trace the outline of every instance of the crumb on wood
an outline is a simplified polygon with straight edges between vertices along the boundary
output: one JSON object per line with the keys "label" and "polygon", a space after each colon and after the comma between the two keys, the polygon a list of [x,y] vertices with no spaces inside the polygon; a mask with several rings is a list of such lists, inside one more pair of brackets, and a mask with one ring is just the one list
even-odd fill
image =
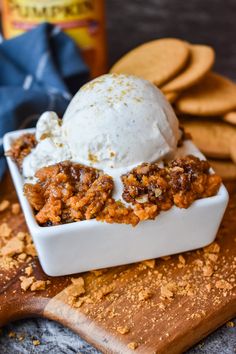
{"label": "crumb on wood", "polygon": [[152,295],[152,292],[150,290],[146,289],[143,289],[139,291],[138,296],[139,301],[144,301],[150,299]]}
{"label": "crumb on wood", "polygon": [[12,257],[13,255],[22,253],[24,249],[24,245],[23,241],[19,240],[17,237],[13,237],[13,238],[9,240],[6,244],[1,250],[1,255],[3,256],[7,256]]}
{"label": "crumb on wood", "polygon": [[186,260],[185,259],[182,255],[179,255],[178,258],[179,262],[184,265],[186,264]]}
{"label": "crumb on wood", "polygon": [[229,282],[223,279],[219,279],[221,280],[217,280],[215,285],[216,287],[216,288],[224,290],[231,290],[233,287]]}
{"label": "crumb on wood", "polygon": [[23,252],[24,253],[19,254],[18,256],[18,260],[22,261],[26,260],[27,256],[27,254]]}
{"label": "crumb on wood", "polygon": [[18,215],[19,214],[21,209],[20,208],[20,204],[18,203],[13,203],[11,206],[11,210],[13,215]]}
{"label": "crumb on wood", "polygon": [[106,273],[108,270],[107,268],[102,268],[104,269],[92,270],[90,271],[91,273],[98,277],[99,276],[100,276]]}
{"label": "crumb on wood", "polygon": [[218,243],[216,242],[214,242],[209,245],[203,248],[204,252],[207,253],[219,253],[220,251],[220,247]]}
{"label": "crumb on wood", "polygon": [[164,298],[169,299],[169,300],[173,298],[174,297],[174,293],[173,290],[174,290],[171,284],[169,283],[165,285],[162,285],[161,288],[161,297]]}
{"label": "crumb on wood", "polygon": [[33,283],[35,279],[34,277],[30,277],[22,276],[20,277],[21,285],[21,289],[25,291],[26,291],[30,288]]}
{"label": "crumb on wood", "polygon": [[12,230],[7,223],[6,224],[5,222],[1,224],[0,227],[0,236],[4,238],[6,237],[6,238],[10,236],[12,231]]}
{"label": "crumb on wood", "polygon": [[130,330],[129,327],[125,326],[118,326],[117,328],[117,332],[123,335],[127,334],[127,332],[128,334]]}
{"label": "crumb on wood", "polygon": [[206,277],[210,277],[212,276],[214,271],[212,267],[213,266],[208,265],[204,265],[206,266],[203,266],[202,271],[203,269],[203,276]]}
{"label": "crumb on wood", "polygon": [[37,280],[33,282],[30,288],[31,291],[36,291],[45,290],[46,286],[46,281],[42,280]]}
{"label": "crumb on wood", "polygon": [[129,344],[127,345],[129,349],[130,349],[134,350],[138,348],[138,344],[135,342],[129,342],[131,343],[127,343]]}
{"label": "crumb on wood", "polygon": [[101,299],[112,292],[114,289],[112,285],[105,285],[101,287],[95,295],[95,297],[99,300]]}
{"label": "crumb on wood", "polygon": [[25,273],[27,276],[31,276],[33,272],[33,268],[31,265],[25,268]]}
{"label": "crumb on wood", "polygon": [[150,260],[145,260],[141,262],[149,268],[152,269],[156,268],[155,267],[155,259],[148,259]]}
{"label": "crumb on wood", "polygon": [[10,202],[8,200],[4,200],[0,202],[0,212],[4,211],[10,206]]}
{"label": "crumb on wood", "polygon": [[20,240],[24,241],[26,237],[26,233],[21,231],[17,233],[16,237]]}

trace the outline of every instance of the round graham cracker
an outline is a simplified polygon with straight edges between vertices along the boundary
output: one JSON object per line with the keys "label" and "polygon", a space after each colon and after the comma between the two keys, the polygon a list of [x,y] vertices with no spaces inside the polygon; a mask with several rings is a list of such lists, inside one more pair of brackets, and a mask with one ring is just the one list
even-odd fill
{"label": "round graham cracker", "polygon": [[209,162],[216,174],[220,175],[221,176],[223,180],[227,181],[236,180],[236,164],[228,160],[218,160],[208,159]]}
{"label": "round graham cracker", "polygon": [[201,116],[214,116],[223,115],[232,110],[236,107],[236,85],[230,80],[220,75],[210,72],[197,84],[189,89],[180,96],[176,103],[177,110],[181,113],[192,115]]}
{"label": "round graham cracker", "polygon": [[223,117],[224,121],[225,121],[231,124],[236,125],[236,111],[231,111],[233,112],[230,112],[224,115]]}
{"label": "round graham cracker", "polygon": [[207,121],[195,118],[197,120],[185,120],[181,122],[187,132],[191,134],[193,140],[202,152],[208,157],[212,158],[229,159],[236,160],[236,157],[234,153],[235,149],[236,135],[236,127],[230,125],[226,123],[220,121],[216,121],[212,119]]}
{"label": "round graham cracker", "polygon": [[209,72],[214,63],[215,55],[214,51],[211,47],[203,45],[190,45],[190,56],[188,64],[185,70],[177,76],[167,83],[161,88],[164,93],[186,89],[192,86],[201,80],[205,76],[207,72]]}
{"label": "round graham cracker", "polygon": [[159,86],[169,80],[184,68],[189,56],[189,46],[186,42],[173,38],[163,38],[146,43],[137,47],[126,54],[117,62],[116,62],[109,72],[114,73],[121,73],[135,75],[150,81],[158,86]]}

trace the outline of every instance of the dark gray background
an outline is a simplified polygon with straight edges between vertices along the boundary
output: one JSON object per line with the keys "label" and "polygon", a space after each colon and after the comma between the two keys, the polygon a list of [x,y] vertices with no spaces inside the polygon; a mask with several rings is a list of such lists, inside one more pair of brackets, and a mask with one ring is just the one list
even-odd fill
{"label": "dark gray background", "polygon": [[236,79],[236,1],[234,0],[130,0],[107,0],[108,33],[109,47],[109,54],[110,64],[114,63],[119,57],[132,48],[146,41],[162,37],[175,37],[184,39],[193,43],[201,43],[212,45],[216,51],[216,62],[215,69]]}
{"label": "dark gray background", "polygon": [[[215,48],[217,56],[215,68],[218,71],[236,79],[236,0],[135,0],[107,0],[107,7],[109,54],[110,65],[127,51],[139,44],[152,39],[163,37],[176,37],[185,39],[193,43],[203,43],[211,45]],[[0,337],[0,354],[9,354],[48,353],[54,354],[89,353],[97,353],[97,351],[91,348],[76,335],[62,326],[50,321],[40,319],[20,321],[4,328],[3,333]],[[228,328],[224,326],[187,353],[192,354],[232,354],[236,352],[236,328]],[[11,329],[19,334],[25,334],[25,340],[21,342],[17,339],[8,339],[8,333]],[[32,339],[39,339],[42,344],[38,347],[33,347]]]}

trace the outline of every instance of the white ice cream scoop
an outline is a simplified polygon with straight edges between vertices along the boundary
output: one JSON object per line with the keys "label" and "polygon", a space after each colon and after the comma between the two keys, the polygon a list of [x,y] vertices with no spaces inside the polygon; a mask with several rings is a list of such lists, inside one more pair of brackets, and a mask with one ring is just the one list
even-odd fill
{"label": "white ice cream scoop", "polygon": [[149,82],[133,76],[108,74],[100,77],[83,86],[73,98],[66,111],[63,118],[62,130],[71,152],[72,160],[106,170],[112,168],[130,168],[143,162],[159,161],[175,151],[179,136],[178,121],[172,108],[159,89]]}
{"label": "white ice cream scoop", "polygon": [[120,177],[124,173],[141,163],[159,161],[175,152],[179,136],[178,120],[172,108],[159,89],[147,81],[134,76],[108,74],[100,77],[83,86],[74,97],[68,107],[61,122],[55,112],[45,112],[40,118],[36,127],[36,137],[38,144],[24,160],[23,165],[23,173],[26,178],[32,179],[35,173],[39,168],[60,162],[64,160],[69,160],[98,168],[113,176],[115,184],[115,196],[120,196],[122,187]]}

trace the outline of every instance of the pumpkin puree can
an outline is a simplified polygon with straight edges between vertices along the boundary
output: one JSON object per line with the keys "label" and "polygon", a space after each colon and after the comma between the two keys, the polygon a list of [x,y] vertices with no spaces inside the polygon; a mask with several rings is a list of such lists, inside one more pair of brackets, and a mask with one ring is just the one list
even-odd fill
{"label": "pumpkin puree can", "polygon": [[74,39],[82,51],[85,60],[89,66],[91,71],[91,76],[95,77],[106,72],[107,59],[106,46],[105,21],[105,5],[104,0],[3,0],[2,22],[3,26],[4,36],[8,38],[18,35],[34,27],[40,23],[46,21],[57,25],[64,31]]}

